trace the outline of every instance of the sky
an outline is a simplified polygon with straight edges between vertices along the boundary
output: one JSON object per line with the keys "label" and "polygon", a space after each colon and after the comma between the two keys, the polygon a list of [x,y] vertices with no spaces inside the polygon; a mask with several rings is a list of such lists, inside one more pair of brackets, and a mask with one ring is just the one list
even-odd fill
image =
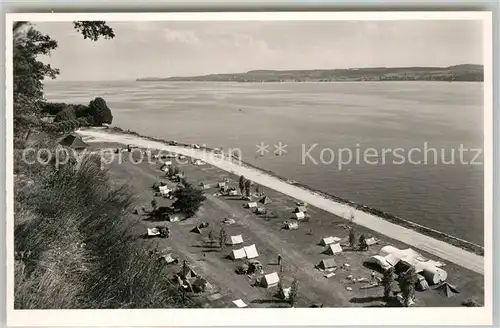
{"label": "sky", "polygon": [[107,22],[114,30],[116,37],[111,40],[100,39],[96,42],[86,40],[74,29],[71,22],[34,22],[36,28],[58,41],[58,48],[44,61],[61,70],[58,80],[74,81],[131,80],[141,77],[163,77],[200,75],[216,73],[237,73],[257,69],[320,69],[413,66],[447,66],[467,63],[482,64],[482,21],[437,21],[428,21],[308,21],[294,22],[290,21],[162,22]]}

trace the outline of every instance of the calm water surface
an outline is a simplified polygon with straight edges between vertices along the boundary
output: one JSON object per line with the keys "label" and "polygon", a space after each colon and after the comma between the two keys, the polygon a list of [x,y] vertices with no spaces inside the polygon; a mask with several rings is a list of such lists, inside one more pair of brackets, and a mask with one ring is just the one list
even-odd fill
{"label": "calm water surface", "polygon": [[[244,160],[315,188],[367,205],[372,206],[413,221],[483,245],[483,165],[460,164],[459,145],[467,149],[483,147],[483,83],[402,82],[297,83],[255,84],[240,83],[142,82],[48,82],[45,87],[47,100],[86,104],[95,97],[103,97],[114,114],[114,125],[146,135],[183,142],[205,144],[210,147],[241,148]],[[351,149],[353,159],[351,163],[339,166],[338,155],[341,148]],[[273,155],[274,145],[281,141],[285,145],[287,153],[280,156]],[[256,145],[262,142],[270,145],[268,153],[258,157]],[[463,162],[471,162],[475,153],[464,151]],[[365,162],[363,154],[370,147],[369,153],[379,152]],[[421,149],[411,152],[412,164],[408,163],[409,153],[413,148]],[[312,159],[302,155],[316,145],[310,152]],[[344,150],[342,159],[348,161],[348,153]],[[423,160],[427,143],[427,165]],[[391,150],[399,148],[399,158]],[[387,152],[382,164],[382,149]],[[356,149],[361,154],[356,161]]]}

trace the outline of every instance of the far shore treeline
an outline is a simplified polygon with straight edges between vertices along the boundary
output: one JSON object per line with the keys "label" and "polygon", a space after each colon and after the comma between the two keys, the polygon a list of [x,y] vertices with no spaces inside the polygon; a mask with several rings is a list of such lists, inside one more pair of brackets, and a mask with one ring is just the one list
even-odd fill
{"label": "far shore treeline", "polygon": [[331,69],[293,70],[254,70],[243,73],[214,74],[199,76],[175,77],[161,78],[157,77],[145,78],[138,78],[137,81],[187,81],[210,82],[325,82],[373,81],[465,81],[484,81],[484,65],[466,64],[445,67],[381,67],[365,68]]}

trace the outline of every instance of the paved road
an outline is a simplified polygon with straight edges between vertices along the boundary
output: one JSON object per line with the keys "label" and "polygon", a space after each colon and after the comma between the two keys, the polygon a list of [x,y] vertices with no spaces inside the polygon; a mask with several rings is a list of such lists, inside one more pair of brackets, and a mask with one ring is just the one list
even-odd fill
{"label": "paved road", "polygon": [[302,201],[336,215],[343,217],[345,213],[353,213],[355,217],[355,223],[366,227],[370,229],[456,264],[484,275],[484,258],[480,256],[457,247],[384,220],[378,217],[355,209],[344,204],[341,204],[316,193],[297,186],[292,185],[268,174],[253,168],[242,166],[228,159],[223,159],[199,150],[175,146],[171,146],[130,135],[107,133],[103,131],[87,130],[77,132],[84,137],[90,137],[98,141],[128,144],[174,152],[202,160],[207,163],[229,172],[239,175],[243,175],[254,182],[272,189]]}

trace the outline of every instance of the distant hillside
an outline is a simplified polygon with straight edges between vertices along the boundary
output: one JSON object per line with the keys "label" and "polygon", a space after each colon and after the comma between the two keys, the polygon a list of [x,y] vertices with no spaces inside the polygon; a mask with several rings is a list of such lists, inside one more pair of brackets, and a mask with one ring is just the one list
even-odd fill
{"label": "distant hillside", "polygon": [[446,67],[399,67],[395,68],[381,67],[368,68],[334,69],[296,70],[253,70],[245,73],[223,74],[213,74],[201,76],[157,78],[140,78],[136,81],[190,81],[225,82],[324,82],[347,81],[483,81],[483,73],[484,67],[481,65],[465,64]]}

